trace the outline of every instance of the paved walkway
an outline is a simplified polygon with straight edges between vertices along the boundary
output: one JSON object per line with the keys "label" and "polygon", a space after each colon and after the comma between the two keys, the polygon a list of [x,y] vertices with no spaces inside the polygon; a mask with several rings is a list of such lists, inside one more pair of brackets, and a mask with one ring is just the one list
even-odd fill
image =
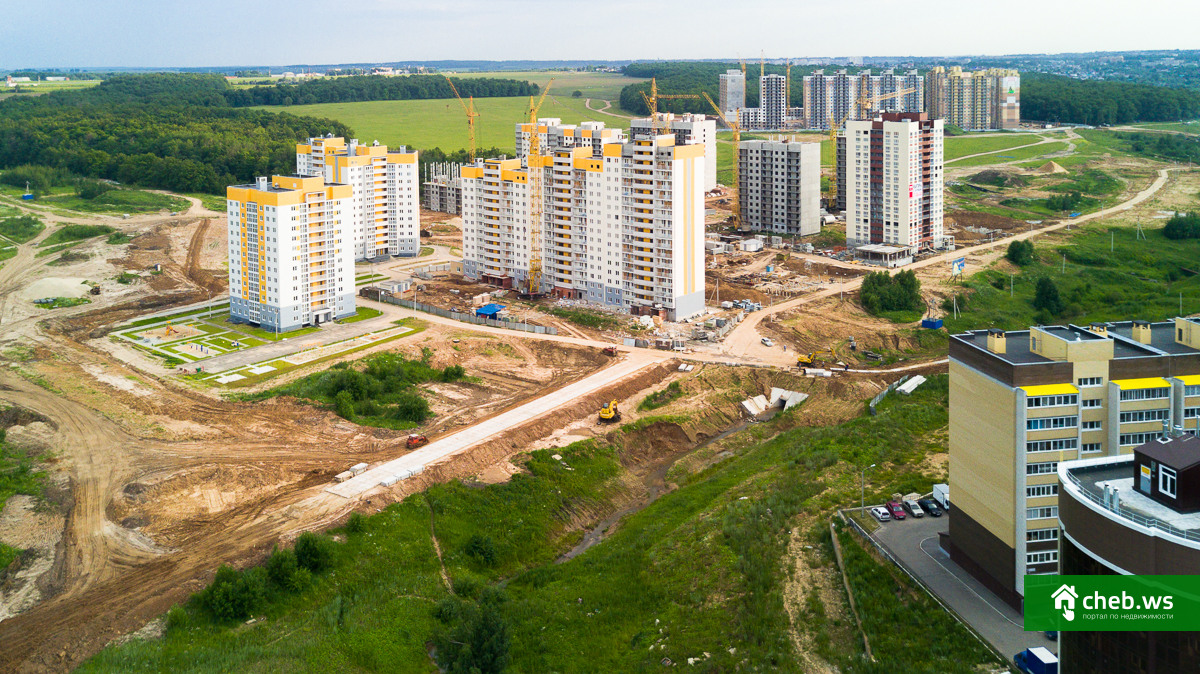
{"label": "paved walkway", "polygon": [[620,380],[644,368],[672,357],[672,352],[632,354],[623,361],[599,371],[585,378],[477,424],[437,440],[422,448],[368,470],[345,482],[327,487],[327,492],[346,498],[355,498],[379,485],[385,479],[397,476],[403,478],[419,472],[429,465],[460,453],[489,439],[506,430],[523,424],[566,405],[579,398]]}

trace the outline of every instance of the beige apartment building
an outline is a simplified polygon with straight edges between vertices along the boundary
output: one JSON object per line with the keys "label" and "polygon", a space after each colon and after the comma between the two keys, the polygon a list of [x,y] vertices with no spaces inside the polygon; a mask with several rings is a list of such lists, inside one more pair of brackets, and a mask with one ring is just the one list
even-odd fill
{"label": "beige apartment building", "polygon": [[1020,78],[1017,70],[1003,69],[991,69],[975,71],[965,71],[957,65],[948,69],[939,66],[931,69],[924,78],[926,111],[933,117],[944,119],[948,123],[969,131],[980,130],[1017,129],[1020,121]]}
{"label": "beige apartment building", "polygon": [[1013,606],[1021,606],[1025,574],[1050,574],[1058,572],[1058,463],[1063,461],[1130,454],[1136,446],[1163,436],[1165,428],[1197,433],[1200,410],[1200,318],[1179,318],[1164,322],[1131,321],[1083,326],[1039,326],[1020,331],[978,330],[950,337],[950,483],[953,502],[946,545],[952,558]]}

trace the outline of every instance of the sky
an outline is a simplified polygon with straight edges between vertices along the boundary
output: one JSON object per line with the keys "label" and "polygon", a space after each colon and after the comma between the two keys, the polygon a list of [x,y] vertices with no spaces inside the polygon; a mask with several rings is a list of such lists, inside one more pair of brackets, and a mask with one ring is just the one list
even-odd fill
{"label": "sky", "polygon": [[213,0],[23,0],[6,4],[0,26],[0,68],[125,67],[187,67],[449,60],[616,60],[756,57],[911,56],[968,55],[1200,48],[1200,3],[1195,0],[824,0],[763,0],[656,2],[625,0],[295,0],[280,2]]}

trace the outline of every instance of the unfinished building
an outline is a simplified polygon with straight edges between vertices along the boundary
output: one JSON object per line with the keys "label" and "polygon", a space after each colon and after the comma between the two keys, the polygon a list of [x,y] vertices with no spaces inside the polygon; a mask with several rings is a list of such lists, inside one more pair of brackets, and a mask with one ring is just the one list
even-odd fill
{"label": "unfinished building", "polygon": [[739,177],[740,213],[743,224],[753,230],[796,236],[805,236],[819,233],[821,226],[820,199],[820,144],[813,142],[761,141],[743,141],[739,148]]}
{"label": "unfinished building", "polygon": [[424,206],[427,210],[457,215],[461,212],[462,197],[460,172],[462,165],[458,163],[443,162],[426,166],[425,180],[422,185]]}

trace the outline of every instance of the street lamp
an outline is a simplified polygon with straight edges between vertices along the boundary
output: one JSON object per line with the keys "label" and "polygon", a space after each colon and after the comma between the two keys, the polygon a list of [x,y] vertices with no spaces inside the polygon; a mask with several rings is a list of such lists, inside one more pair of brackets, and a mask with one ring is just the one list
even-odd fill
{"label": "street lamp", "polygon": [[861,471],[860,509],[860,517],[862,517],[865,510],[865,473],[876,466],[876,464],[872,464]]}

